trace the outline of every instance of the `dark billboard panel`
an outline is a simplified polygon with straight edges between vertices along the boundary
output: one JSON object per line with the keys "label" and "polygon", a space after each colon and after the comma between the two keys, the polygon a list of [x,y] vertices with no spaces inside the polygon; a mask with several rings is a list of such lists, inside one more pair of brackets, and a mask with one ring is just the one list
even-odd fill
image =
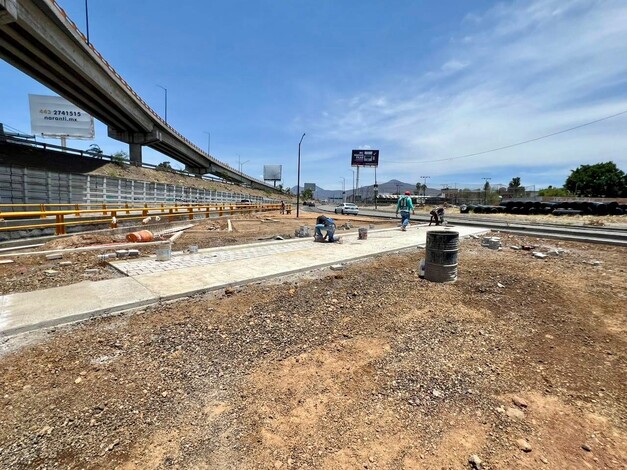
{"label": "dark billboard panel", "polygon": [[352,150],[351,166],[358,166],[377,167],[379,158],[379,150]]}

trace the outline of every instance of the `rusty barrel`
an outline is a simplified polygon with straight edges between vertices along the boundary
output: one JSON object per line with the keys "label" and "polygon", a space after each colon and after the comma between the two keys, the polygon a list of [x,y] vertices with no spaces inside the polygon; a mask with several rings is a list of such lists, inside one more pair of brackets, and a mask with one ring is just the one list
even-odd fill
{"label": "rusty barrel", "polygon": [[427,232],[426,243],[426,251],[424,273],[424,278],[430,281],[442,283],[455,282],[457,279],[457,274],[459,243],[459,232],[444,230],[435,230]]}
{"label": "rusty barrel", "polygon": [[152,232],[147,230],[140,230],[142,231],[133,232],[126,235],[127,241],[134,242],[149,242],[154,240],[154,236]]}

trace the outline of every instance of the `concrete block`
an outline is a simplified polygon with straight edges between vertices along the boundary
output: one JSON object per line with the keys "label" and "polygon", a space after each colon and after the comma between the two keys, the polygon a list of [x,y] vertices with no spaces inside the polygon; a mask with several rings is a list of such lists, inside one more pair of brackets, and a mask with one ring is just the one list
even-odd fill
{"label": "concrete block", "polygon": [[69,266],[73,264],[71,261],[63,261],[59,263],[59,266]]}
{"label": "concrete block", "polygon": [[46,259],[49,260],[63,259],[63,255],[60,253],[56,253],[54,254],[50,254],[46,255]]}
{"label": "concrete block", "polygon": [[4,260],[0,260],[0,265],[4,265],[13,264],[14,262],[15,261],[10,259],[6,259]]}

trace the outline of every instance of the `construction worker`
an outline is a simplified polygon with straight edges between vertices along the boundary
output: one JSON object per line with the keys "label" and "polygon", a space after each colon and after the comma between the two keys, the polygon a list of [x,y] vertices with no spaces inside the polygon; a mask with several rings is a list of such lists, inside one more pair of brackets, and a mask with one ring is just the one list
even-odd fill
{"label": "construction worker", "polygon": [[406,228],[409,224],[410,216],[410,211],[415,214],[414,206],[411,197],[411,191],[406,191],[404,196],[400,197],[397,203],[396,212],[397,217],[400,210],[402,220],[401,225],[401,230],[406,232]]}
{"label": "construction worker", "polygon": [[[324,215],[319,215],[316,220],[315,232],[314,241],[322,242],[326,240],[329,242],[337,241],[334,238],[334,233],[336,228],[334,220]],[[326,229],[326,233],[323,237],[322,233],[322,229]]]}
{"label": "construction worker", "polygon": [[434,222],[436,226],[441,225],[444,223],[444,210],[443,206],[438,208],[430,211],[430,216],[431,216],[429,224],[430,227],[433,221]]}

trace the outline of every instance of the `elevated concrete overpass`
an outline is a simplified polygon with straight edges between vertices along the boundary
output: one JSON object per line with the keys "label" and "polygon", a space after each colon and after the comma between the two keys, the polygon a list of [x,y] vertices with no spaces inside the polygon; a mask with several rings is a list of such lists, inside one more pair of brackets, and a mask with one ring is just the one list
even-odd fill
{"label": "elevated concrete overpass", "polygon": [[0,57],[92,115],[107,125],[110,137],[128,144],[131,163],[142,163],[142,146],[147,146],[185,164],[188,171],[199,174],[209,173],[231,181],[247,184],[256,189],[274,189],[271,185],[246,175],[212,157],[170,126],[145,102],[88,41],[55,0],[0,0]]}

